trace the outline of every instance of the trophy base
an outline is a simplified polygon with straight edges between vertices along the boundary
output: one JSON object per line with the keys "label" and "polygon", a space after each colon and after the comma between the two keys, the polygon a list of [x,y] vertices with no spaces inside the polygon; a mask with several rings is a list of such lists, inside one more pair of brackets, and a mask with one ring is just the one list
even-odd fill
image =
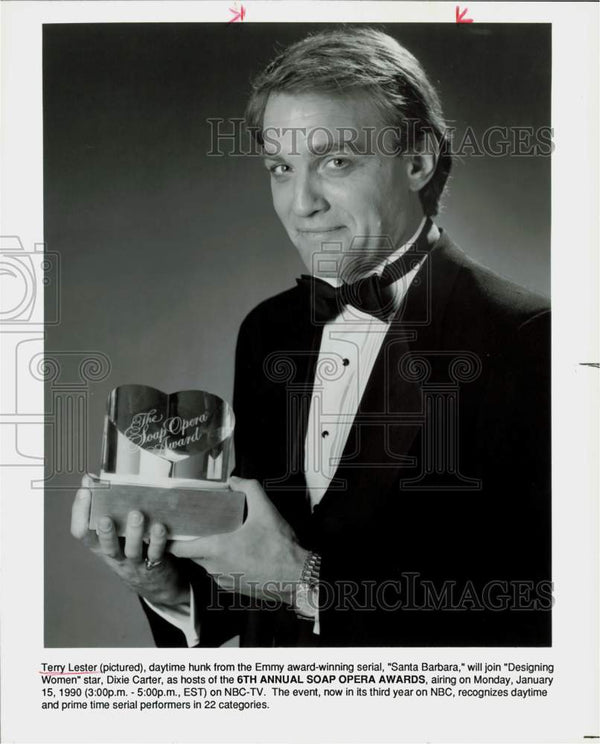
{"label": "trophy base", "polygon": [[149,537],[149,529],[152,523],[162,523],[168,530],[169,539],[192,538],[226,533],[236,531],[243,524],[245,494],[224,488],[202,489],[191,487],[158,487],[144,484],[120,483],[93,478],[91,511],[89,527],[96,531],[100,519],[107,515],[114,521],[118,536],[125,536],[127,515],[132,510],[139,510],[145,516],[146,530],[145,537]]}

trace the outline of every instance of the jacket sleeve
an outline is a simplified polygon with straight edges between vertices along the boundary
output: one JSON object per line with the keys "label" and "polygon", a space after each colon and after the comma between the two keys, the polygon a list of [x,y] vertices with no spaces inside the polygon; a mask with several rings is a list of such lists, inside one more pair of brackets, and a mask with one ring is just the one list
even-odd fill
{"label": "jacket sleeve", "polygon": [[[221,589],[207,574],[204,569],[193,562],[185,559],[179,559],[181,567],[194,592],[199,641],[198,647],[218,647],[240,633],[240,625],[244,608],[236,604],[234,595]],[[186,637],[182,631],[159,615],[144,601],[140,600],[144,612],[149,622],[156,647],[187,647]]]}

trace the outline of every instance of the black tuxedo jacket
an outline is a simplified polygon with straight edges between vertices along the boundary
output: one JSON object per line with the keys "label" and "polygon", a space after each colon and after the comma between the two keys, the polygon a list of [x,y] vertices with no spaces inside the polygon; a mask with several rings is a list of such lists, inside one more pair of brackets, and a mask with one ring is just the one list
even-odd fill
{"label": "black tuxedo jacket", "polygon": [[[320,636],[312,634],[312,624],[297,619],[289,608],[241,601],[241,597],[220,592],[198,566],[189,569],[199,595],[213,598],[201,611],[201,645],[214,645],[239,632],[242,645],[409,646],[543,646],[551,643],[550,444],[550,329],[547,302],[471,261],[443,233],[413,282],[385,338],[362,399],[339,468],[321,503],[311,513],[302,468],[308,410],[312,394],[318,394],[321,377],[316,365],[323,326],[313,320],[309,295],[299,286],[262,303],[247,316],[240,329],[236,359],[235,394],[237,475],[259,480],[285,519],[293,526],[302,546],[321,553]],[[149,612],[158,645],[182,645],[182,635]]]}

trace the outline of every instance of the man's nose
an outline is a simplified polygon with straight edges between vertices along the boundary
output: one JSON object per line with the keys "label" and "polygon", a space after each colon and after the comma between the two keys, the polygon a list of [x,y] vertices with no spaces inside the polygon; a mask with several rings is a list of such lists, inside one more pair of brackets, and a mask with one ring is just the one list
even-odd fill
{"label": "man's nose", "polygon": [[301,217],[308,217],[315,213],[323,210],[327,208],[328,204],[322,192],[318,176],[309,172],[297,173],[294,184],[293,209],[295,215]]}

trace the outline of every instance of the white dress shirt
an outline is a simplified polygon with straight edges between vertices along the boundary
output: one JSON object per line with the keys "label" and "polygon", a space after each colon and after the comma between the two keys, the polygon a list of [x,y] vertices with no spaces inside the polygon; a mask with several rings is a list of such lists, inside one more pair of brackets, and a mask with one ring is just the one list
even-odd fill
{"label": "white dress shirt", "polygon": [[[360,402],[386,334],[391,324],[363,312],[351,306],[345,306],[341,314],[324,326],[316,369],[314,384],[305,442],[304,469],[312,509],[319,502],[327,490],[334,475],[345,447]],[[398,308],[423,262],[424,258],[413,269],[395,282],[393,286],[395,307]],[[402,256],[416,240],[426,222],[424,218],[413,236],[375,269],[373,273],[381,274],[386,266]],[[335,286],[339,283],[334,280],[324,279]]]}
{"label": "white dress shirt", "polygon": [[[347,305],[338,316],[324,325],[316,370],[305,442],[304,467],[311,509],[319,502],[327,490],[343,453],[354,418],[374,365],[391,322],[383,321]],[[194,605],[193,591],[190,587],[191,605],[188,613],[184,607],[176,611],[147,602],[160,616],[174,625],[184,633],[189,647],[198,642],[199,627]],[[393,284],[395,307],[399,306],[425,259]],[[426,221],[425,217],[411,238],[384,260],[372,273],[381,274],[386,266],[402,256],[416,240]],[[318,603],[314,603],[314,632],[319,635]],[[437,226],[432,226],[428,241],[433,242],[438,234]],[[336,287],[340,282],[334,279],[323,279]]]}

